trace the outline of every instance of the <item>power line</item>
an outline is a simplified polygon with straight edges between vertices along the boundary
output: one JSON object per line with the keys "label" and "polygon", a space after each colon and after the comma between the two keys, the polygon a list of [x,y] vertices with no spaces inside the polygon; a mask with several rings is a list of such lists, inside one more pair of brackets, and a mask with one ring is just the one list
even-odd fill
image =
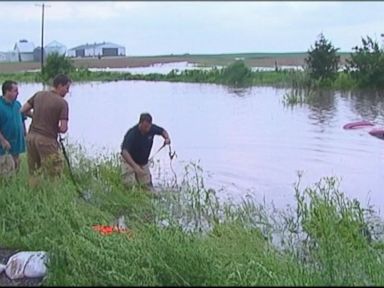
{"label": "power line", "polygon": [[50,7],[50,6],[43,3],[44,4],[35,4],[35,6],[43,7],[42,8],[42,18],[41,35],[41,60],[40,58],[41,64],[41,74],[43,74],[44,64],[44,15],[45,7]]}

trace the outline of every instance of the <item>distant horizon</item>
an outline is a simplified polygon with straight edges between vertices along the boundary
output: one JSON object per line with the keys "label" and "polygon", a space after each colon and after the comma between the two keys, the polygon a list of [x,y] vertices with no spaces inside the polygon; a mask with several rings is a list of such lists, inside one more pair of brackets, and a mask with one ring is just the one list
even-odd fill
{"label": "distant horizon", "polygon": [[[189,55],[193,56],[208,55],[234,55],[267,54],[301,54],[308,53],[309,48],[304,51],[288,51],[268,52],[264,51],[242,52],[220,52],[216,53],[212,52],[200,53],[187,53],[189,52],[181,53],[157,54],[130,54],[126,53],[125,57],[150,57],[173,56],[184,56]],[[86,43],[77,45],[70,48],[64,43],[58,40],[52,40],[44,44],[44,46],[49,44],[53,42],[58,42],[66,46],[66,50],[70,50],[79,46],[90,44],[97,44],[105,42],[108,42],[116,44],[121,45],[121,44],[110,41],[94,41],[90,43]],[[34,49],[42,47],[25,38],[21,38],[17,40],[13,46],[20,40],[26,40],[34,45]],[[351,51],[337,51],[338,54],[346,54],[353,53],[352,49]],[[6,51],[0,51],[0,53],[14,52],[13,48],[8,50]]]}
{"label": "distant horizon", "polygon": [[[85,43],[93,43],[95,39],[101,39],[124,46],[128,55],[144,56],[155,55],[181,55],[185,54],[202,55],[261,53],[303,53],[308,51],[321,33],[337,48],[350,54],[356,45],[362,45],[361,38],[368,36],[382,43],[384,2],[372,1],[306,1],[237,2],[233,1],[212,2],[114,1],[81,1],[50,1],[45,9],[44,28],[44,44],[55,40],[64,44],[69,49]],[[7,33],[0,40],[0,51],[10,51],[17,40],[26,39],[38,46],[41,42],[42,7],[32,2],[0,1],[0,12],[10,17],[0,17],[0,24]]]}

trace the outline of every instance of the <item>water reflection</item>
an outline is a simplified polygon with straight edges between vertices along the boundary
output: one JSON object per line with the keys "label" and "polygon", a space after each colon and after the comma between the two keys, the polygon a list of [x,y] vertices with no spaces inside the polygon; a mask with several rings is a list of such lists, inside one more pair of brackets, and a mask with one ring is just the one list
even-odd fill
{"label": "water reflection", "polygon": [[350,106],[352,111],[362,119],[373,121],[378,121],[383,123],[384,111],[384,95],[381,93],[373,91],[369,92],[369,91],[356,91],[352,92],[345,92],[340,95],[344,100],[348,102]]}
{"label": "water reflection", "polygon": [[245,97],[249,95],[251,95],[252,89],[253,88],[246,88],[240,87],[242,88],[234,87],[228,87],[227,90],[231,95],[235,95],[240,98]]}
{"label": "water reflection", "polygon": [[310,110],[308,117],[313,125],[318,125],[321,129],[325,129],[327,126],[331,125],[332,121],[336,114],[335,92],[331,91],[315,91],[314,95],[311,98],[307,103]]}

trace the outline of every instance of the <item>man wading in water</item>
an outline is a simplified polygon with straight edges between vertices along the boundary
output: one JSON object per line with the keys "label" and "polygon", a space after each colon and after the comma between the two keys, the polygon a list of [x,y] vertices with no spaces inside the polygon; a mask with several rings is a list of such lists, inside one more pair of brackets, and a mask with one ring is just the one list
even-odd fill
{"label": "man wading in water", "polygon": [[164,146],[169,145],[171,141],[167,132],[164,128],[158,126],[152,123],[152,116],[148,113],[142,113],[140,116],[139,123],[129,129],[127,133],[125,134],[123,142],[121,146],[122,166],[122,178],[123,182],[127,187],[137,183],[145,186],[151,191],[153,187],[148,161],[153,143],[153,139],[155,135],[161,135],[164,139]]}

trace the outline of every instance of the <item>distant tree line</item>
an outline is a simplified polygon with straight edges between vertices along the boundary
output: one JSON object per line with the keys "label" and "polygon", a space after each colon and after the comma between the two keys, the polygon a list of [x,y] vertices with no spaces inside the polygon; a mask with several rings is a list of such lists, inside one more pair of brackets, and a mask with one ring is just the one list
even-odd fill
{"label": "distant tree line", "polygon": [[[275,81],[279,81],[280,76],[294,88],[333,87],[358,88],[382,90],[384,87],[384,54],[383,47],[379,45],[377,41],[368,36],[362,39],[362,46],[357,46],[352,48],[353,50],[346,62],[344,69],[340,71],[340,57],[338,54],[339,48],[335,48],[333,44],[321,33],[318,38],[308,51],[308,55],[305,59],[306,66],[304,72],[297,72],[287,73],[283,71],[279,71],[275,72]],[[70,75],[73,74],[74,78],[87,79],[92,79],[92,76],[101,78],[106,77],[107,81],[114,77],[119,78],[114,80],[127,79],[137,79],[159,81],[178,81],[208,83],[216,83],[230,86],[243,87],[266,82],[265,78],[267,73],[263,72],[254,72],[247,66],[243,60],[238,60],[221,69],[214,68],[210,71],[191,70],[180,73],[173,71],[166,75],[154,73],[149,75],[132,75],[128,73],[118,76],[101,72],[95,73],[85,69],[75,69],[72,60],[62,55],[55,53],[48,56],[43,72],[40,74],[41,80],[47,83],[51,81],[57,74],[62,73]]]}

